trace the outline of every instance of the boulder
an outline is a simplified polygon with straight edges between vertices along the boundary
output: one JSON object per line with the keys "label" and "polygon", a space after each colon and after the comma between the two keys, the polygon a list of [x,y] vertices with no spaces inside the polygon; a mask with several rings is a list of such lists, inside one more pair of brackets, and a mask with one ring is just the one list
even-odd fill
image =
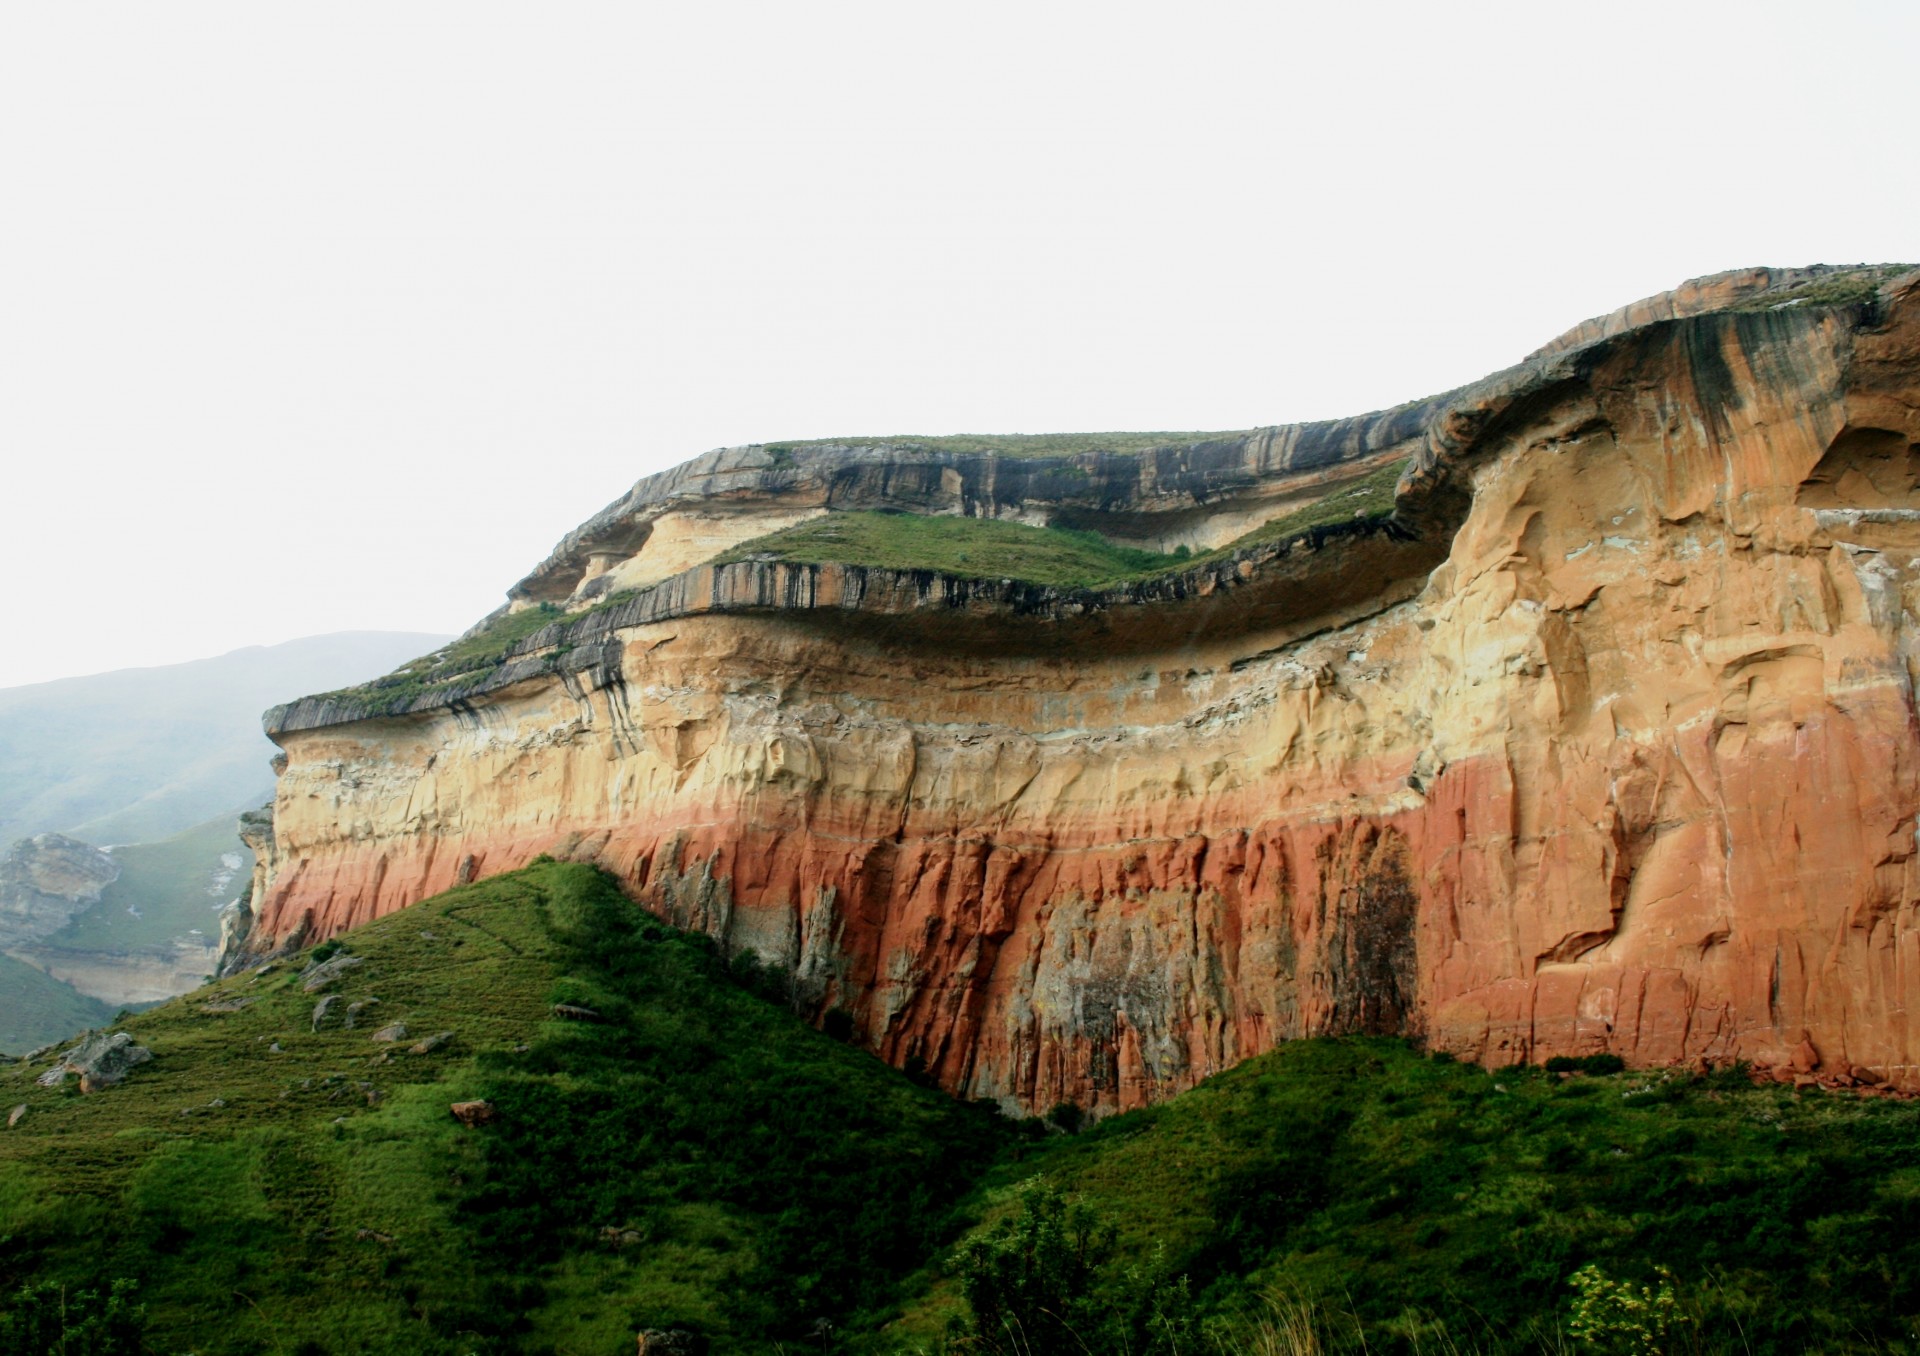
{"label": "boulder", "polygon": [[409,1031],[403,1022],[396,1022],[382,1028],[371,1035],[370,1040],[382,1043],[395,1043],[405,1039]]}
{"label": "boulder", "polygon": [[707,1356],[709,1344],[707,1337],[682,1329],[665,1330],[643,1330],[638,1335],[638,1356]]}
{"label": "boulder", "polygon": [[451,1041],[455,1033],[451,1031],[440,1031],[409,1046],[408,1053],[415,1055],[424,1055],[439,1049]]}
{"label": "boulder", "polygon": [[363,957],[346,954],[337,954],[324,962],[308,968],[304,973],[302,981],[303,990],[308,993],[314,993],[338,979],[349,969],[364,964]]}
{"label": "boulder", "polygon": [[312,1010],[310,1028],[314,1033],[319,1031],[334,1008],[341,1003],[340,995],[329,995],[322,998]]}
{"label": "boulder", "polygon": [[346,1015],[343,1025],[345,1029],[354,1029],[360,1016],[373,1006],[378,1005],[380,1001],[376,998],[369,998],[349,1004],[346,1011]]}
{"label": "boulder", "polygon": [[498,1114],[496,1108],[489,1102],[482,1100],[474,1100],[454,1103],[450,1105],[450,1112],[462,1125],[471,1128],[487,1124],[496,1119]]}
{"label": "boulder", "polygon": [[52,1067],[36,1081],[42,1087],[60,1086],[69,1074],[79,1075],[82,1093],[88,1093],[119,1083],[132,1068],[152,1059],[152,1051],[135,1043],[133,1038],[125,1032],[107,1033],[89,1034],[61,1055]]}
{"label": "boulder", "polygon": [[564,1020],[587,1022],[599,1022],[604,1020],[602,1014],[595,1010],[581,1005],[571,1004],[555,1004],[550,1008],[553,1015]]}
{"label": "boulder", "polygon": [[25,1116],[28,1110],[28,1105],[23,1103],[16,1106],[11,1110],[7,1120],[8,1129],[14,1128]]}

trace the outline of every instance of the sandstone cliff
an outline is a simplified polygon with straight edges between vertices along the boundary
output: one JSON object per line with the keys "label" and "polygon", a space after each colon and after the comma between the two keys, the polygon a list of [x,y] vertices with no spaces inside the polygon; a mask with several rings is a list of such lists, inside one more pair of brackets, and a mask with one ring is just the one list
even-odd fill
{"label": "sandstone cliff", "polygon": [[[645,906],[789,968],[808,1011],[848,1010],[862,1039],[893,1062],[920,1059],[951,1090],[1026,1105],[1139,1106],[1292,1035],[1395,1031],[1489,1062],[1613,1050],[1638,1065],[1740,1059],[1874,1075],[1918,1088],[1920,737],[1913,698],[1920,604],[1920,273],[1756,270],[1706,280],[1582,326],[1514,368],[1448,395],[1355,420],[1029,458],[933,441],[727,449],[646,481],[572,534],[514,590],[496,626],[545,605],[554,619],[472,669],[444,659],[383,684],[276,707],[267,728],[285,754],[245,955],[310,941],[543,852],[605,864]],[[1145,547],[1215,549],[1404,457],[1393,512],[1260,537],[1155,576],[1093,589],[776,559],[741,543],[818,514],[873,507],[1091,528]]]}

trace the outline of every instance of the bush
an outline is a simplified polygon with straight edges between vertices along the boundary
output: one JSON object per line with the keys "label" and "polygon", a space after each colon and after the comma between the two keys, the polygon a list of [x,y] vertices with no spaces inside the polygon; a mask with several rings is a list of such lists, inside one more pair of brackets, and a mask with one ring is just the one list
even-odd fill
{"label": "bush", "polygon": [[1015,1189],[1019,1210],[963,1244],[951,1258],[969,1314],[949,1330],[959,1350],[1020,1356],[1146,1356],[1179,1351],[1192,1335],[1192,1304],[1186,1277],[1168,1280],[1151,1267],[1113,1267],[1115,1232],[1084,1203],[1070,1200],[1043,1179],[1032,1178]]}
{"label": "bush", "polygon": [[1590,1264],[1576,1271],[1568,1281],[1577,1291],[1568,1332],[1583,1347],[1630,1356],[1658,1356],[1668,1350],[1670,1336],[1678,1321],[1676,1297],[1671,1274],[1665,1267],[1655,1267],[1658,1284],[1637,1286],[1611,1278],[1599,1266]]}
{"label": "bush", "polygon": [[0,1316],[0,1350],[11,1356],[140,1356],[146,1349],[143,1337],[145,1310],[132,1302],[138,1283],[127,1278],[113,1281],[104,1298],[98,1290],[71,1291],[53,1281],[21,1289],[14,1297],[8,1310]]}
{"label": "bush", "polygon": [[1061,1101],[1053,1106],[1046,1114],[1045,1118],[1046,1123],[1068,1134],[1076,1134],[1084,1127],[1086,1118],[1084,1111],[1076,1104],[1070,1101]]}
{"label": "bush", "polygon": [[315,947],[310,954],[310,962],[316,964],[322,963],[330,959],[344,948],[339,940],[329,940]]}
{"label": "bush", "polygon": [[1549,1073],[1578,1073],[1597,1076],[1605,1076],[1622,1072],[1626,1067],[1623,1058],[1615,1054],[1604,1053],[1579,1057],[1555,1056],[1546,1061],[1545,1070]]}

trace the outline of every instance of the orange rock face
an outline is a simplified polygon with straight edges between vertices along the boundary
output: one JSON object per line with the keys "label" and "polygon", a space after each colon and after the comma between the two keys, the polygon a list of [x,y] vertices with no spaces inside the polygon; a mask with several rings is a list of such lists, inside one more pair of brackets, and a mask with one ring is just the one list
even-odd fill
{"label": "orange rock face", "polygon": [[[905,578],[808,566],[803,588],[768,567],[746,601],[721,572],[698,566],[579,659],[444,706],[396,715],[285,715],[270,878],[260,882],[251,948],[315,939],[542,852],[604,864],[646,908],[788,968],[808,1014],[846,1009],[865,1042],[897,1064],[918,1058],[951,1090],[1032,1109],[1067,1100],[1102,1110],[1146,1104],[1289,1037],[1330,1032],[1400,1033],[1494,1064],[1612,1050],[1638,1066],[1738,1060],[1919,1088],[1920,733],[1913,696],[1920,613],[1920,274],[1855,304],[1724,311],[1644,302],[1425,412],[1392,532],[1299,540],[1153,594],[1013,604]],[[1698,306],[1732,304],[1768,282],[1699,287]]]}

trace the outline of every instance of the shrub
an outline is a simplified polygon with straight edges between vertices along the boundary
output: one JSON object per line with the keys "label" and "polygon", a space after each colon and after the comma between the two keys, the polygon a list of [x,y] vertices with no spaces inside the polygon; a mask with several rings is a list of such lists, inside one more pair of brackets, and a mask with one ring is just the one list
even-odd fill
{"label": "shrub", "polygon": [[147,1349],[143,1337],[145,1310],[132,1302],[138,1283],[129,1279],[114,1280],[104,1296],[97,1290],[71,1291],[53,1281],[20,1289],[0,1319],[0,1350],[11,1356],[139,1356]]}
{"label": "shrub", "polygon": [[1568,1281],[1577,1291],[1568,1332],[1580,1344],[1600,1351],[1625,1353],[1635,1356],[1657,1356],[1667,1350],[1673,1328],[1678,1324],[1677,1301],[1670,1271],[1663,1267],[1655,1267],[1658,1285],[1637,1285],[1609,1277],[1600,1267],[1590,1264],[1576,1271]]}
{"label": "shrub", "polygon": [[1626,1068],[1624,1059],[1616,1054],[1603,1053],[1579,1057],[1555,1056],[1546,1061],[1545,1070],[1549,1073],[1579,1073],[1597,1076],[1617,1074]]}
{"label": "shrub", "polygon": [[330,959],[343,949],[342,943],[337,940],[329,940],[315,947],[310,954],[310,961],[315,964],[322,963]]}
{"label": "shrub", "polygon": [[1072,1101],[1061,1101],[1052,1107],[1046,1114],[1045,1118],[1046,1123],[1068,1134],[1077,1134],[1083,1127],[1086,1120],[1084,1111]]}
{"label": "shrub", "polygon": [[1156,1251],[1152,1265],[1114,1266],[1115,1230],[1083,1202],[1071,1200],[1043,1179],[1033,1177],[1016,1188],[1018,1211],[963,1244],[952,1257],[969,1315],[949,1329],[960,1350],[1020,1356],[1154,1356],[1190,1347],[1193,1334],[1193,1307],[1187,1277],[1166,1278],[1163,1252]]}

